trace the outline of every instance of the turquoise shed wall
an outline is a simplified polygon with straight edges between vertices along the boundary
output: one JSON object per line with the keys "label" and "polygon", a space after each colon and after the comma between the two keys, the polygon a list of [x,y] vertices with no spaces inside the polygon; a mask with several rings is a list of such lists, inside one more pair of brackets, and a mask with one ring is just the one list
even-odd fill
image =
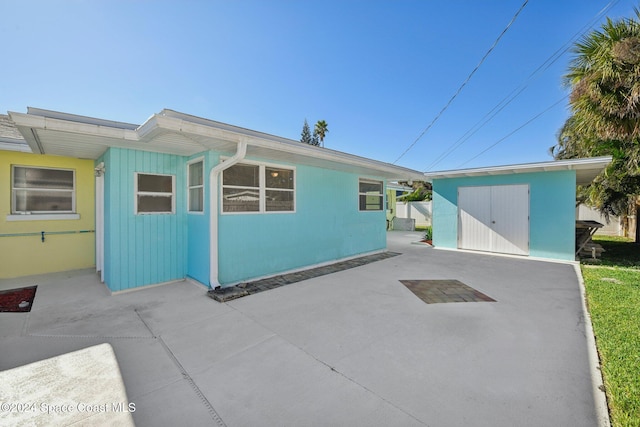
{"label": "turquoise shed wall", "polygon": [[350,173],[296,165],[296,213],[219,214],[219,280],[223,285],[343,258],[386,248],[386,211],[359,212],[358,195],[359,178],[377,179],[373,177],[365,177]]}
{"label": "turquoise shed wall", "polygon": [[528,184],[530,188],[530,256],[573,261],[575,257],[575,218],[576,174],[573,170],[457,178],[433,179],[433,231],[434,246],[455,249],[458,245],[458,211],[457,198],[458,186],[479,186]]}
{"label": "turquoise shed wall", "polygon": [[[184,278],[186,276],[187,232],[185,186],[185,157],[117,148],[110,148],[97,162],[104,161],[106,170],[105,175],[105,282],[112,291],[117,291]],[[136,215],[134,211],[134,172],[169,174],[176,175],[175,214]]]}

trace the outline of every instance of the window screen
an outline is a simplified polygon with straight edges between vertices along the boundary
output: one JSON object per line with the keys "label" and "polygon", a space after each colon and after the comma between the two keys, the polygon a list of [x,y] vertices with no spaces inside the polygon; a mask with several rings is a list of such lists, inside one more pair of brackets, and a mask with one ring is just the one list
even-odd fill
{"label": "window screen", "polygon": [[174,176],[170,175],[165,175],[136,173],[136,214],[153,213],[174,213],[174,200],[175,196],[174,189]]}
{"label": "window screen", "polygon": [[71,213],[75,212],[75,170],[17,166],[13,166],[12,175],[12,213]]}
{"label": "window screen", "polygon": [[383,184],[381,181],[365,180],[359,180],[359,207],[360,211],[383,210]]}

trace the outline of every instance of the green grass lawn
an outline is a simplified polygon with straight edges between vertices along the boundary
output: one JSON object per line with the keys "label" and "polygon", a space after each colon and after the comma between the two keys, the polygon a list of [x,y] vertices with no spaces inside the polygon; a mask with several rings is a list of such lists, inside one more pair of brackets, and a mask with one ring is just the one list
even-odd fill
{"label": "green grass lawn", "polygon": [[640,426],[640,247],[627,239],[604,237],[594,237],[594,241],[602,245],[606,251],[602,256],[602,263],[598,265],[582,265],[589,309],[591,316],[599,354],[601,359],[603,377],[613,426]]}

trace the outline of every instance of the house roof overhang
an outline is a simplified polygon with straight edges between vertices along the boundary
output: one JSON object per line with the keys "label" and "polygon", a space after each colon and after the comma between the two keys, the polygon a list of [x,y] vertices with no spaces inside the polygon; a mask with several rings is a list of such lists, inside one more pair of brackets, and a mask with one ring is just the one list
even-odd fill
{"label": "house roof overhang", "polygon": [[529,173],[568,170],[576,170],[576,185],[589,185],[597,175],[601,173],[604,169],[611,161],[613,157],[607,156],[603,157],[586,158],[533,163],[519,164],[468,169],[453,170],[434,172],[429,172],[424,174],[424,179],[429,182],[433,182],[434,179],[438,179],[485,176]]}
{"label": "house roof overhang", "polygon": [[10,117],[34,153],[47,154],[90,159],[98,159],[109,147],[115,147],[188,156],[210,150],[226,153],[235,153],[238,142],[245,141],[248,145],[247,156],[273,161],[308,165],[380,177],[390,180],[424,180],[422,172],[330,149],[317,147],[280,137],[178,112],[166,109],[152,116],[141,125],[106,120],[29,107],[27,113],[9,112]]}
{"label": "house roof overhang", "polygon": [[0,150],[11,151],[30,152],[30,149],[26,142],[8,115],[0,114]]}

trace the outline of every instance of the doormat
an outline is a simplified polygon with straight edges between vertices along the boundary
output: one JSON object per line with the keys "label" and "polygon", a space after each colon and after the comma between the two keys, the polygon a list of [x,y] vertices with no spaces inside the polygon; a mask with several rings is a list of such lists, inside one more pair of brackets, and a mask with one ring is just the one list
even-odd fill
{"label": "doormat", "polygon": [[372,254],[318,267],[308,269],[296,272],[271,277],[250,282],[242,283],[231,287],[214,289],[207,292],[208,296],[219,302],[224,302],[291,284],[321,276],[353,268],[400,255],[400,253],[386,251],[380,253]]}
{"label": "doormat", "polygon": [[479,291],[472,288],[457,280],[399,280],[404,285],[418,297],[426,303],[430,304],[439,303],[468,302],[495,302],[497,301]]}
{"label": "doormat", "polygon": [[15,289],[0,291],[0,312],[30,312],[35,296],[37,286],[30,286],[32,287],[27,287]]}

